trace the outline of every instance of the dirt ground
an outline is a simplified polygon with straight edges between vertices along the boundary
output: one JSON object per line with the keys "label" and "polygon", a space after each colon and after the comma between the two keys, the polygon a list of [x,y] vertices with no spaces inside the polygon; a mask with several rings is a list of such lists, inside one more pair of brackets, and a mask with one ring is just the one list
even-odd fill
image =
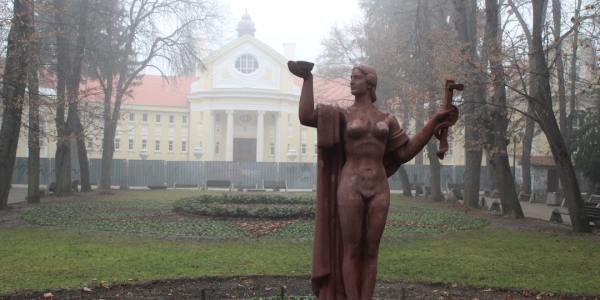
{"label": "dirt ground", "polygon": [[[283,292],[283,299],[309,299],[305,297],[297,297],[310,295],[309,278],[257,276],[252,277],[208,278],[147,282],[142,284],[95,287],[87,291],[81,290],[64,290],[13,295],[0,298],[13,300],[22,299],[252,299],[258,297],[274,297],[270,299],[280,299]],[[530,291],[500,290],[453,285],[408,283],[402,282],[378,282],[375,299],[464,299],[468,300],[487,299],[510,300],[515,299],[600,299],[595,297],[560,295]]]}

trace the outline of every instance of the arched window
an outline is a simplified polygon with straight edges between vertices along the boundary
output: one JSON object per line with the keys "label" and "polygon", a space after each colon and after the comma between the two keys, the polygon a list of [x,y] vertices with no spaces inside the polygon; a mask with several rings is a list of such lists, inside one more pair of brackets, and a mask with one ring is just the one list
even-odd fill
{"label": "arched window", "polygon": [[257,70],[259,66],[258,61],[255,57],[249,54],[244,54],[237,58],[237,59],[235,63],[235,68],[239,71],[244,74],[249,74],[253,73]]}

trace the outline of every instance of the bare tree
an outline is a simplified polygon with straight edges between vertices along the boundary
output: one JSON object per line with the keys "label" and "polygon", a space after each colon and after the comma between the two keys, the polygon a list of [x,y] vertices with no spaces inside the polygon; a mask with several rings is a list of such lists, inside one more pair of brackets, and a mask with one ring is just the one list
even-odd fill
{"label": "bare tree", "polygon": [[34,24],[31,28],[33,37],[29,48],[28,81],[29,118],[28,127],[28,186],[27,201],[31,203],[38,203],[40,200],[40,191],[39,187],[40,181],[40,104],[39,81],[40,58],[39,57],[39,37],[35,30],[36,28],[35,20],[33,20]]}
{"label": "bare tree", "polygon": [[[101,84],[104,95],[104,131],[100,188],[109,190],[111,183],[111,172],[114,149],[114,140],[121,111],[121,106],[133,85],[145,69],[154,68],[163,72],[156,60],[160,58],[173,68],[180,70],[194,70],[201,64],[196,49],[188,37],[199,32],[206,32],[206,27],[219,18],[212,2],[208,0],[198,1],[176,0],[128,1],[105,0],[99,24],[100,32],[92,56],[94,74]],[[168,28],[160,28],[155,24],[160,20],[173,25]]]}
{"label": "bare tree", "polygon": [[543,20],[546,9],[546,5],[545,1],[532,1],[533,10],[532,31],[532,60],[530,63],[530,74],[533,78],[533,85],[531,91],[532,96],[528,99],[533,108],[535,116],[548,140],[554,159],[558,165],[558,169],[565,193],[566,200],[574,231],[579,232],[589,232],[590,230],[587,219],[583,213],[583,202],[580,192],[578,183],[567,146],[562,136],[553,111],[550,83],[550,76],[546,60],[543,44]]}
{"label": "bare tree", "polygon": [[[578,82],[577,67],[578,52],[579,42],[579,26],[575,26],[575,29],[573,33],[572,42],[570,69],[570,74],[569,78],[570,84],[570,92],[569,103],[570,113],[568,119],[568,130],[564,135],[567,139],[570,138],[573,128],[574,116],[577,99],[577,80]],[[577,23],[574,25],[579,25],[581,8],[582,4],[582,0],[577,0],[575,12],[573,19]],[[563,128],[561,125],[561,129]]]}
{"label": "bare tree", "polygon": [[502,206],[502,213],[517,218],[523,218],[524,215],[518,199],[514,179],[511,172],[507,150],[507,143],[510,139],[507,136],[507,130],[509,121],[507,109],[506,84],[503,62],[503,56],[500,31],[500,21],[498,0],[485,0],[485,7],[486,19],[484,45],[491,72],[491,81],[493,89],[493,93],[489,100],[488,115],[490,127],[491,142],[489,162],[493,166],[494,172],[493,176],[500,194]]}
{"label": "bare tree", "polygon": [[364,24],[358,23],[342,27],[335,25],[331,28],[328,37],[323,40],[321,44],[324,48],[323,52],[317,59],[317,65],[319,66],[318,73],[327,78],[344,78],[349,76],[351,68],[356,65],[367,62],[366,46],[365,43],[366,39],[364,29]]}
{"label": "bare tree", "polygon": [[553,25],[552,32],[556,46],[554,49],[554,59],[558,90],[559,118],[559,126],[565,140],[568,140],[569,132],[567,117],[566,104],[565,78],[564,73],[564,66],[561,35],[562,23],[562,7],[560,0],[552,0],[552,5]]}
{"label": "bare tree", "polygon": [[16,158],[16,153],[21,125],[21,121],[25,95],[25,90],[27,83],[28,58],[30,43],[32,39],[33,13],[33,0],[15,0],[13,3],[13,15],[11,27],[8,37],[7,46],[7,53],[2,88],[2,95],[4,107],[1,130],[0,128],[0,164],[0,209],[7,209],[8,195],[10,189],[13,170]]}
{"label": "bare tree", "polygon": [[[525,123],[525,128],[522,140],[522,153],[521,157],[522,175],[522,179],[521,192],[524,194],[531,195],[531,153],[535,129],[535,123],[533,119],[527,116],[533,115],[533,108],[527,100],[527,115]],[[532,34],[527,24],[518,7],[513,0],[508,0],[508,4],[518,21],[522,30],[529,49],[533,48],[532,43]],[[526,85],[524,85],[522,93],[529,94],[532,86],[533,86],[533,76],[527,76],[528,80]],[[528,50],[528,60],[529,62],[533,60],[531,50]]]}
{"label": "bare tree", "polygon": [[63,196],[71,193],[71,159],[69,134],[65,118],[67,97],[66,92],[66,83],[69,69],[68,58],[68,49],[67,32],[69,28],[65,14],[67,10],[66,0],[54,0],[53,5],[54,15],[56,27],[56,113],[55,120],[56,134],[55,173],[56,184],[54,193],[58,196]]}
{"label": "bare tree", "polygon": [[477,207],[479,202],[480,178],[481,170],[483,139],[485,132],[482,128],[484,123],[483,116],[484,106],[477,103],[482,103],[485,98],[484,79],[481,75],[481,59],[478,54],[477,49],[477,0],[455,0],[455,18],[454,22],[459,40],[463,43],[463,57],[465,62],[463,65],[463,80],[468,86],[464,93],[465,105],[464,103],[463,108],[465,131],[465,167],[464,184],[465,188],[464,199],[466,205],[473,207]]}

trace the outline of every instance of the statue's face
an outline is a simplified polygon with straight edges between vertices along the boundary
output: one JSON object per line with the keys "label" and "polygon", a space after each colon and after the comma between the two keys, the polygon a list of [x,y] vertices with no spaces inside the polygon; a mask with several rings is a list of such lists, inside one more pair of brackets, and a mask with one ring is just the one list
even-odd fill
{"label": "statue's face", "polygon": [[368,91],[368,85],[366,77],[359,69],[353,69],[352,71],[350,85],[352,95],[356,96],[360,96],[366,94]]}

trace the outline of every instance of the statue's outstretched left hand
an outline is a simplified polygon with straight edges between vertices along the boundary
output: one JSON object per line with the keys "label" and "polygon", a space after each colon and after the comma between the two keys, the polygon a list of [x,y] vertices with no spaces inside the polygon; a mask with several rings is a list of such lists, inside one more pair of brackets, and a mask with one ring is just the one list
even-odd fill
{"label": "statue's outstretched left hand", "polygon": [[435,114],[434,119],[437,124],[443,124],[447,126],[451,126],[455,124],[458,120],[459,112],[458,108],[454,105],[453,105],[449,108],[444,108],[439,111]]}

